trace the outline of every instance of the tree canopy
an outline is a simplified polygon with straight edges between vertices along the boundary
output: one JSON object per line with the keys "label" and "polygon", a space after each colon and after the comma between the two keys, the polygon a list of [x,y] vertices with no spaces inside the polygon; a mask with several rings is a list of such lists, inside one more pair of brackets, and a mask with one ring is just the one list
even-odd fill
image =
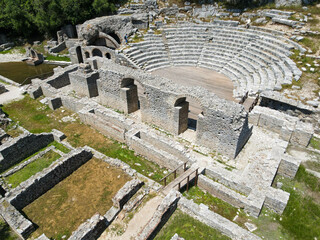
{"label": "tree canopy", "polygon": [[61,28],[61,26],[68,24],[79,24],[91,18],[109,14],[116,10],[116,4],[122,1],[112,0],[0,0],[0,32],[5,31],[10,35],[28,37],[32,36],[34,34],[45,34],[51,36],[55,35],[55,32]]}

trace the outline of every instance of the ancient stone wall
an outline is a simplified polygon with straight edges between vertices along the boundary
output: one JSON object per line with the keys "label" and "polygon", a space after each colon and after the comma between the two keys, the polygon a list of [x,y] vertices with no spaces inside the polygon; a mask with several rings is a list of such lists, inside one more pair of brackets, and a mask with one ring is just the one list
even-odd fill
{"label": "ancient stone wall", "polygon": [[103,232],[106,228],[107,226],[105,218],[98,213],[94,214],[90,219],[88,219],[78,227],[78,229],[72,233],[72,235],[67,239],[70,240],[93,240],[98,239],[98,238]]}
{"label": "ancient stone wall", "polygon": [[34,230],[34,227],[33,223],[26,218],[14,207],[8,202],[6,200],[2,199],[0,202],[0,213],[3,218],[9,225],[22,239],[26,239]]}
{"label": "ancient stone wall", "polygon": [[191,200],[189,200],[182,196],[178,204],[178,208],[184,212],[190,215],[196,219],[204,223],[209,226],[218,230],[223,234],[233,239],[254,240],[261,240],[261,238],[250,232],[240,227],[236,224],[225,218],[209,210],[207,205],[202,204],[198,205]]}
{"label": "ancient stone wall", "polygon": [[159,206],[158,206],[156,211],[151,219],[141,232],[139,234],[136,240],[149,240],[153,239],[170,217],[177,207],[178,202],[181,196],[181,194],[175,190],[171,190],[169,194],[165,197]]}
{"label": "ancient stone wall", "polygon": [[56,162],[49,167],[38,173],[34,175],[14,189],[8,193],[6,197],[11,204],[17,209],[20,210],[32,202],[54,186],[62,180],[68,176],[74,171],[86,162],[92,158],[93,154],[85,149],[77,149],[72,151],[67,155],[61,158]]}
{"label": "ancient stone wall", "polygon": [[309,144],[310,140],[312,137],[314,132],[312,124],[300,121],[298,117],[294,117],[278,111],[264,107],[256,106],[250,114],[249,116],[249,120],[251,124],[261,127],[279,134],[281,139],[296,145],[301,145],[305,147]]}
{"label": "ancient stone wall", "polygon": [[11,141],[7,142],[0,146],[0,171],[3,171],[26,158],[36,152],[48,145],[50,143],[54,141],[53,133],[32,134],[30,133],[26,133],[16,138],[12,139]]}

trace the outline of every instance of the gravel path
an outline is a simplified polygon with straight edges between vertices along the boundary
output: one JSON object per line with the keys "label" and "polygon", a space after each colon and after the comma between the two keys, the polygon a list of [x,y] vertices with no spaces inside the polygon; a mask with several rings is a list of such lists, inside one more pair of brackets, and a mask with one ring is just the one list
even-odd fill
{"label": "gravel path", "polygon": [[13,54],[9,53],[11,54],[0,54],[0,63],[3,62],[17,62],[21,61],[26,58],[24,54],[16,53],[11,53]]}

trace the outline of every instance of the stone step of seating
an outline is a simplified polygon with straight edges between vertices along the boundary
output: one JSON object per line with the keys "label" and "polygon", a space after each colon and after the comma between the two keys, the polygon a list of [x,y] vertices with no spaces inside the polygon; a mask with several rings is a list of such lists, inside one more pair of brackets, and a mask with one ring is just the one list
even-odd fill
{"label": "stone step of seating", "polygon": [[151,62],[147,65],[149,66],[146,66],[146,70],[150,71],[161,68],[171,66],[172,64],[171,62],[167,61],[158,62],[154,61],[155,62]]}
{"label": "stone step of seating", "polygon": [[169,59],[163,58],[156,58],[151,60],[140,64],[141,65],[145,68],[146,68],[151,65],[162,63],[171,63],[167,60]]}
{"label": "stone step of seating", "polygon": [[168,60],[168,59],[167,55],[146,55],[148,56],[138,59],[136,59],[136,63],[139,64],[143,64],[150,61],[154,59],[160,59],[158,60],[163,59]]}

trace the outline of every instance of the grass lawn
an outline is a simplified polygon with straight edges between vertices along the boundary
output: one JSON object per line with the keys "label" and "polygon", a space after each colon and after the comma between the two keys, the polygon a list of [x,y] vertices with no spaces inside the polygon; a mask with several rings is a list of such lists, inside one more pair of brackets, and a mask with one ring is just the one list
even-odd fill
{"label": "grass lawn", "polygon": [[107,212],[112,205],[112,198],[116,193],[125,183],[131,179],[129,175],[125,174],[121,169],[115,168],[106,163],[101,160],[93,158],[79,168],[69,176],[47,192],[23,209],[23,212],[39,227],[32,236],[35,237],[44,233],[50,238],[61,239],[66,234],[66,239],[70,236],[72,232],[78,228],[80,224],[98,212],[103,215]]}
{"label": "grass lawn", "polygon": [[3,107],[4,112],[6,112],[13,121],[17,122],[26,129],[33,133],[49,132],[53,129],[57,129],[63,132],[67,137],[67,141],[74,147],[81,147],[87,145],[97,150],[110,157],[119,159],[128,164],[140,173],[151,178],[156,181],[160,180],[164,176],[163,172],[165,169],[152,162],[148,161],[142,157],[135,155],[134,151],[127,148],[127,146],[118,142],[108,138],[89,126],[82,123],[78,120],[71,122],[62,122],[63,117],[70,116],[76,117],[77,115],[63,108],[58,109],[54,111],[47,106],[27,96],[25,98],[19,101],[13,102]]}
{"label": "grass lawn", "polygon": [[[182,194],[189,199],[193,199],[194,202],[198,204],[202,203],[208,206],[210,210],[215,212],[228,219],[231,221],[235,218],[239,209],[220,199],[211,195],[208,193],[206,193],[199,188],[194,186],[195,187],[190,188],[189,192],[186,192]],[[236,221],[234,222],[243,227],[243,224],[248,220],[245,213],[241,210]]]}
{"label": "grass lawn", "polygon": [[62,61],[71,62],[71,61],[69,57],[59,56],[48,55],[46,58],[46,60],[53,61]]}
{"label": "grass lawn", "polygon": [[5,178],[8,184],[11,184],[13,189],[14,188],[18,186],[18,185],[28,179],[35,174],[50,166],[54,161],[61,157],[59,154],[51,150],[45,154],[41,157],[23,168],[15,173]]}
{"label": "grass lawn", "polygon": [[312,137],[309,144],[312,148],[319,150],[320,150],[320,139],[316,138],[317,137]]}
{"label": "grass lawn", "polygon": [[0,239],[3,240],[19,240],[20,238],[14,233],[6,222],[0,217]]}
{"label": "grass lawn", "polygon": [[200,239],[207,240],[211,239],[220,240],[226,240],[230,238],[222,234],[218,231],[204,224],[179,210],[176,210],[168,221],[160,231],[155,238],[155,240],[170,240],[175,233],[187,240],[187,239],[198,240],[202,240]]}

